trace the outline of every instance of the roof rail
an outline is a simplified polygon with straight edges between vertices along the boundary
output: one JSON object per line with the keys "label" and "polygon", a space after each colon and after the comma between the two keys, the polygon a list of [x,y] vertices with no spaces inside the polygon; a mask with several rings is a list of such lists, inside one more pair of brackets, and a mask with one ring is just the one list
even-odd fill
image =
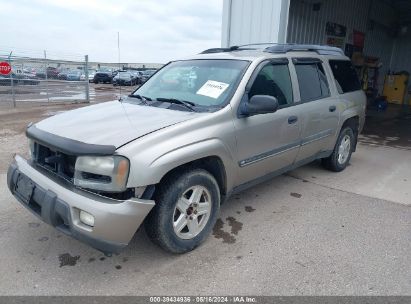
{"label": "roof rail", "polygon": [[344,55],[344,52],[340,48],[323,45],[298,44],[275,44],[275,45],[268,47],[264,50],[265,52],[274,53],[286,53],[292,51],[312,51],[322,55]]}
{"label": "roof rail", "polygon": [[229,52],[234,51],[238,49],[240,47],[236,46],[232,46],[228,48],[213,48],[207,49],[201,52],[200,54],[208,54],[212,53]]}
{"label": "roof rail", "polygon": [[201,52],[200,54],[219,53],[223,52],[227,52],[243,50],[254,50],[258,48],[254,48],[251,46],[262,45],[272,45],[272,43],[263,43],[261,44],[250,44],[237,46],[233,46],[226,48],[213,48],[207,49]]}
{"label": "roof rail", "polygon": [[[266,47],[277,45],[277,43],[269,42],[265,42],[263,43],[252,43],[250,44],[238,45],[239,50],[240,49],[263,49],[265,45]],[[256,48],[253,48],[254,47]]]}

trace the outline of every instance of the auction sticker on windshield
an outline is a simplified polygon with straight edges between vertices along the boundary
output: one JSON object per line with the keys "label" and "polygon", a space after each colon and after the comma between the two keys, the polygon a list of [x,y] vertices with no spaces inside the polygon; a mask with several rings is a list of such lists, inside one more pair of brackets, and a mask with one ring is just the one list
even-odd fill
{"label": "auction sticker on windshield", "polygon": [[229,86],[229,84],[221,82],[210,80],[208,80],[197,92],[197,94],[217,99]]}

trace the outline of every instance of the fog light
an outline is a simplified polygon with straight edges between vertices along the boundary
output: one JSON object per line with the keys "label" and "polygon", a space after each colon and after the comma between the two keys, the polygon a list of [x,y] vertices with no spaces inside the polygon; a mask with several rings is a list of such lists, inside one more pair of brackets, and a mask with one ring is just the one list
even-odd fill
{"label": "fog light", "polygon": [[86,225],[93,227],[94,225],[94,216],[82,210],[80,212],[80,221]]}

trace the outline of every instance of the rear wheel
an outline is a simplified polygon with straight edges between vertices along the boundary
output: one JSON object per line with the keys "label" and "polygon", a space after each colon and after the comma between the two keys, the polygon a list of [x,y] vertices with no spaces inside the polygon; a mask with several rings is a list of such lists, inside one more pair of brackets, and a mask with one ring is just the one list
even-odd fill
{"label": "rear wheel", "polygon": [[214,177],[206,171],[201,169],[195,169],[178,174],[172,174],[165,182],[160,185],[155,197],[156,204],[145,222],[146,231],[151,240],[166,250],[173,253],[184,253],[192,250],[202,243],[211,232],[217,218],[219,212],[220,202],[220,194],[218,185]]}
{"label": "rear wheel", "polygon": [[355,141],[354,133],[351,127],[347,126],[341,130],[340,134],[338,138],[332,154],[328,157],[321,160],[325,168],[335,172],[339,172],[345,169],[349,162],[352,154],[353,148]]}

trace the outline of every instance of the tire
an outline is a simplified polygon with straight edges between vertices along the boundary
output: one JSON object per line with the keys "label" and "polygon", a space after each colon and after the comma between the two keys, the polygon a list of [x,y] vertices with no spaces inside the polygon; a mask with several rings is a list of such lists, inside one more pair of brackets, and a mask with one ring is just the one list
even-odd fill
{"label": "tire", "polygon": [[[208,172],[202,169],[194,169],[186,171],[182,171],[172,174],[163,182],[159,186],[154,197],[156,204],[145,221],[145,227],[147,234],[152,241],[167,251],[173,253],[185,253],[194,249],[202,243],[210,234],[219,213],[220,203],[220,194],[219,187],[214,177]],[[181,205],[185,207],[189,206],[185,213],[181,212]],[[193,197],[201,197],[197,200]],[[189,203],[194,200],[194,204]],[[199,202],[196,206],[195,202]]]}
{"label": "tire", "polygon": [[349,163],[352,153],[355,142],[354,132],[350,126],[345,126],[341,131],[337,140],[336,144],[332,153],[329,157],[322,159],[322,163],[325,168],[331,171],[338,172],[342,171],[346,168]]}

